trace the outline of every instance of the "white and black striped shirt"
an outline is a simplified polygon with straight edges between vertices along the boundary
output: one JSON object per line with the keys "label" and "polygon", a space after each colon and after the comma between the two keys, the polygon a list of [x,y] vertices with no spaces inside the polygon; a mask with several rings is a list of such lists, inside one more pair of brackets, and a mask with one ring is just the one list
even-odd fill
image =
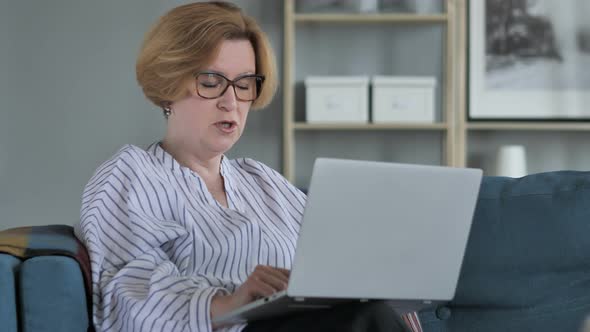
{"label": "white and black striped shirt", "polygon": [[[93,291],[93,321],[98,331],[211,331],[210,306],[212,297],[218,292],[229,294],[242,284],[259,264],[291,269],[306,196],[275,171],[261,163],[250,159],[222,160],[221,170],[227,195],[228,208],[221,206],[209,192],[203,180],[194,171],[180,165],[156,142],[146,150],[130,145],[124,147],[99,167],[86,186],[83,194],[80,223],[75,227],[77,236],[87,247],[91,260]],[[416,313],[403,316],[413,331],[421,331]],[[245,325],[235,325],[224,330],[228,331],[241,331]]]}
{"label": "white and black striped shirt", "polygon": [[[99,167],[85,188],[82,200],[80,224],[76,228],[76,234],[87,247],[91,259],[93,290],[93,320],[98,331],[211,331],[210,300],[218,292],[232,292],[245,281],[257,265],[261,264],[290,269],[306,197],[278,173],[261,163],[250,159],[222,160],[221,169],[227,195],[228,208],[222,207],[208,191],[203,180],[193,171],[179,164],[156,143],[145,150],[128,144],[109,160]],[[233,326],[227,330],[240,331],[244,326]]]}

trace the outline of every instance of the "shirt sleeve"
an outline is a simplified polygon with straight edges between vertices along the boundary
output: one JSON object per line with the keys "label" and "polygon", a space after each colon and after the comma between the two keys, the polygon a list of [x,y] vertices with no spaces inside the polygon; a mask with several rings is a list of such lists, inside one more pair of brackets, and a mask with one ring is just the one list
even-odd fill
{"label": "shirt sleeve", "polygon": [[91,262],[93,290],[93,321],[98,331],[211,331],[210,306],[212,298],[217,292],[228,294],[225,289],[211,286],[204,278],[180,273],[184,269],[171,261],[162,247],[172,242],[189,251],[189,233],[176,222],[157,219],[140,208],[142,186],[137,183],[131,172],[127,172],[121,163],[114,161],[100,167],[84,190],[80,223],[76,227],[76,234],[87,247]]}

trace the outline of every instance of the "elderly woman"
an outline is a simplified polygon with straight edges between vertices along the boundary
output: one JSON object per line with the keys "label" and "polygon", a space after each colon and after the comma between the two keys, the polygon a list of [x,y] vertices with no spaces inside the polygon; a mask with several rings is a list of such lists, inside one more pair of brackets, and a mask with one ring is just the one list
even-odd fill
{"label": "elderly woman", "polygon": [[[85,188],[82,200],[81,219],[75,231],[90,253],[93,285],[93,321],[98,331],[211,331],[211,319],[259,298],[286,289],[306,197],[274,170],[259,162],[249,159],[228,160],[224,155],[239,139],[244,130],[249,110],[267,106],[275,91],[277,82],[274,56],[266,37],[254,20],[229,3],[191,3],[175,8],[162,17],[147,34],[137,61],[137,79],[148,99],[162,109],[167,121],[165,138],[145,149],[130,145],[125,146],[97,169]],[[395,315],[381,304],[357,304],[296,316],[250,324],[246,329],[251,331],[312,329],[343,331],[355,324],[354,330],[401,331],[406,328]],[[234,331],[244,330],[245,324],[222,328]]]}

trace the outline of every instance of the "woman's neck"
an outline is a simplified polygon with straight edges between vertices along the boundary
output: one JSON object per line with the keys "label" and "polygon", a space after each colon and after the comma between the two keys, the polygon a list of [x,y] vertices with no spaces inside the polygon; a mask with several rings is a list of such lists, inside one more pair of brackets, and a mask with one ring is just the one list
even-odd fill
{"label": "woman's neck", "polygon": [[164,139],[161,143],[161,147],[173,157],[180,165],[188,168],[195,172],[207,182],[216,180],[221,176],[220,169],[220,165],[222,156],[220,155],[202,158],[196,153],[186,148],[179,144],[171,144]]}
{"label": "woman's neck", "polygon": [[199,158],[198,155],[187,149],[183,149],[181,144],[167,144],[166,140],[161,142],[161,147],[173,157],[179,164],[192,170],[197,173],[204,182],[210,193],[219,204],[227,208],[228,204],[225,188],[224,180],[220,171],[221,155],[215,156],[211,158]]}

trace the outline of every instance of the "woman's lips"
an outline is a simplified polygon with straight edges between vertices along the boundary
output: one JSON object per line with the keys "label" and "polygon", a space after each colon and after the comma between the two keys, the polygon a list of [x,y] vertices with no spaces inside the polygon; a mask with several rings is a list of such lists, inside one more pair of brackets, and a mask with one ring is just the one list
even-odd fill
{"label": "woman's lips", "polygon": [[237,130],[237,123],[232,121],[221,121],[216,123],[215,124],[216,128],[222,132],[225,133],[232,133]]}

